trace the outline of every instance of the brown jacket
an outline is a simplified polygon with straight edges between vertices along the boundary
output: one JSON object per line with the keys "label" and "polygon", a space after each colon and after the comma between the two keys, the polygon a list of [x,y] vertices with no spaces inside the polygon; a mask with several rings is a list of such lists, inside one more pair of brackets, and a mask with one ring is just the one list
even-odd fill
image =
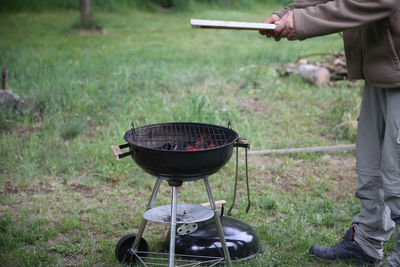
{"label": "brown jacket", "polygon": [[344,44],[347,61],[348,75],[348,79],[364,79],[372,86],[383,88],[400,88],[400,0],[298,0],[294,3],[289,5],[283,10],[275,13],[281,17],[290,10],[293,10],[295,27],[298,38],[301,40],[311,37],[319,36],[344,31]]}

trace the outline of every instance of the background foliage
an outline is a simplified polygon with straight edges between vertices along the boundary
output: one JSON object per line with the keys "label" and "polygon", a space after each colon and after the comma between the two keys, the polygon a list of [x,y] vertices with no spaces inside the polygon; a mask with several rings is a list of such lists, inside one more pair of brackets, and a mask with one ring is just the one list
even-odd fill
{"label": "background foliage", "polygon": [[[194,6],[204,4],[212,5],[229,8],[236,7],[251,7],[253,4],[258,3],[281,5],[283,6],[291,1],[289,0],[280,1],[276,0],[117,0],[113,1],[105,0],[91,0],[92,8],[96,10],[111,11],[122,10],[128,8],[137,7],[155,11],[160,7],[178,9],[178,10],[194,8]],[[79,0],[39,0],[35,1],[27,0],[2,0],[0,13],[3,12],[12,12],[29,11],[38,12],[61,9],[78,9],[79,5]]]}

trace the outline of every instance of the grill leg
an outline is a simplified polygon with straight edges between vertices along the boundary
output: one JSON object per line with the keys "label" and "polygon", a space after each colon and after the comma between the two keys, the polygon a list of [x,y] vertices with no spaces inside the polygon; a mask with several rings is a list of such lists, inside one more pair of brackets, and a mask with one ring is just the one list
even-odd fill
{"label": "grill leg", "polygon": [[232,266],[229,250],[228,250],[221,222],[216,207],[215,202],[208,179],[209,178],[205,177],[204,182],[207,192],[211,208],[214,212],[214,217],[219,235],[220,237],[221,243],[223,250],[224,254],[225,262],[228,267]]}
{"label": "grill leg", "polygon": [[169,267],[174,267],[175,253],[175,249],[176,229],[176,223],[177,203],[177,196],[178,188],[175,186],[173,186],[172,196],[171,211],[171,219],[170,244],[170,250]]}
{"label": "grill leg", "polygon": [[[158,178],[153,189],[150,199],[146,207],[146,211],[152,208],[153,208],[154,203],[160,187],[162,180],[161,178]],[[145,229],[147,222],[147,220],[143,218],[134,242],[131,249],[134,251],[138,248],[139,243]]]}

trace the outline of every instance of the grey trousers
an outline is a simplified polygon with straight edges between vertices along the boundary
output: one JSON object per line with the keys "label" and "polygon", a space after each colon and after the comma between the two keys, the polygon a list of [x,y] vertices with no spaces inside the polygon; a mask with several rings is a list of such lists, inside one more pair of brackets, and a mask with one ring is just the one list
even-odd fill
{"label": "grey trousers", "polygon": [[[360,213],[354,218],[352,223],[355,229],[355,240],[368,255],[381,259],[383,255],[382,244],[390,238],[395,225],[394,221],[400,225],[400,101],[400,88],[391,89],[376,88],[365,83],[357,133],[356,150],[356,168],[358,175],[358,182],[356,195],[361,201]],[[400,266],[400,233],[398,236],[396,250],[388,260],[390,266]]]}

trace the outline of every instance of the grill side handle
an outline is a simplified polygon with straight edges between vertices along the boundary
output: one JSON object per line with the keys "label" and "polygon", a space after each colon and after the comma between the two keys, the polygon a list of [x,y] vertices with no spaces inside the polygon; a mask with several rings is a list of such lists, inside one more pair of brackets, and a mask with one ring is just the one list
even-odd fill
{"label": "grill side handle", "polygon": [[131,151],[124,153],[121,150],[121,149],[129,147],[129,144],[122,144],[124,145],[115,146],[111,145],[111,149],[113,153],[115,159],[118,160],[125,157],[133,154],[135,152]]}
{"label": "grill side handle", "polygon": [[251,144],[245,139],[241,137],[240,136],[234,144],[233,143],[234,147],[240,147],[244,148],[251,149]]}

